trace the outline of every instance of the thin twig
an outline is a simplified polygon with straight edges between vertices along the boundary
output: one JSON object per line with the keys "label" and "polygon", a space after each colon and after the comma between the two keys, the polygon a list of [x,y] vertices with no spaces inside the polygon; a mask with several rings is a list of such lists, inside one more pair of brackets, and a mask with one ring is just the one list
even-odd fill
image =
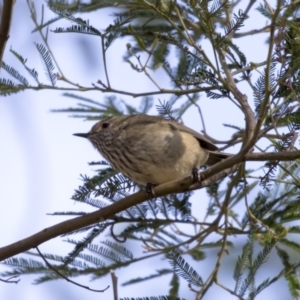
{"label": "thin twig", "polygon": [[109,287],[109,286],[102,290],[98,290],[89,288],[88,286],[82,285],[70,279],[63,274],[49,263],[42,253],[40,251],[38,247],[36,247],[36,249],[40,256],[48,267],[50,269],[60,277],[73,284],[82,288],[95,292],[102,292],[106,291]]}
{"label": "thin twig", "polygon": [[6,283],[15,283],[17,284],[20,280],[21,279],[16,280],[12,280],[12,279],[20,277],[17,275],[14,276],[12,276],[7,279],[1,279],[0,277],[0,281]]}
{"label": "thin twig", "polygon": [[[43,30],[43,24],[38,25],[36,10],[33,1],[29,0],[27,0],[27,4],[31,15],[31,18],[36,27],[36,28],[40,35],[47,49],[51,55],[52,58],[61,76],[64,77],[64,75],[61,68],[60,68],[58,63],[48,43],[48,31],[46,28],[46,32],[45,36],[42,30]],[[41,21],[43,21],[43,13],[44,7],[42,4],[42,16]]]}
{"label": "thin twig", "polygon": [[152,82],[158,89],[160,92],[162,89],[158,84],[150,75],[146,70],[147,66],[142,64],[140,56],[138,56],[132,51],[130,47],[128,47],[128,52],[137,59],[138,62],[141,68],[141,69],[138,68],[133,65],[130,60],[127,60],[128,63],[130,63],[131,67],[135,70],[139,72],[143,72]]}
{"label": "thin twig", "polygon": [[108,72],[106,56],[105,45],[104,41],[105,37],[103,36],[101,36],[101,40],[102,54],[102,58],[104,66],[105,75],[106,77],[107,87],[110,88],[111,86],[110,87],[110,82]]}
{"label": "thin twig", "polygon": [[234,34],[234,38],[239,38],[247,36],[252,35],[268,32],[270,31],[270,25],[267,25],[260,29],[254,29],[246,32],[242,32],[236,33]]}
{"label": "thin twig", "polygon": [[118,300],[119,299],[118,296],[118,287],[117,285],[118,279],[115,274],[114,271],[115,270],[110,270],[112,281],[113,290],[114,300]]}
{"label": "thin twig", "polygon": [[15,2],[16,1],[10,0],[3,0],[3,4],[2,11],[0,26],[0,66],[1,68],[3,57],[3,56],[7,40],[9,39],[9,34],[11,25],[13,10],[13,6]]}

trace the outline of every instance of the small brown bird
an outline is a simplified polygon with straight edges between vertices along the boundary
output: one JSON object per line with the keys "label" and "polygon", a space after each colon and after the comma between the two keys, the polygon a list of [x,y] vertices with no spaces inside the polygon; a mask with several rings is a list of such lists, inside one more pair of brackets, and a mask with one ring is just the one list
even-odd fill
{"label": "small brown bird", "polygon": [[93,126],[90,132],[86,133],[78,133],[73,135],[87,138],[111,164],[113,168],[119,171],[137,183],[145,185],[149,184],[156,185],[175,180],[181,179],[190,175],[194,169],[204,165],[212,165],[228,157],[228,154],[218,152],[218,148],[210,141],[205,137],[197,132],[185,126],[174,121],[168,120],[158,116],[140,115],[132,115],[128,116],[117,116],[105,118]]}

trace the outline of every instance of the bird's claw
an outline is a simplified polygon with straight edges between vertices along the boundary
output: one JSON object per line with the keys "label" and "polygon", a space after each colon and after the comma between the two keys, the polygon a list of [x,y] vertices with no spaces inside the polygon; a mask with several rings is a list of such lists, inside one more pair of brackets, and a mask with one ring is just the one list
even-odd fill
{"label": "bird's claw", "polygon": [[147,194],[150,198],[154,198],[156,197],[153,187],[156,185],[149,183],[147,183],[145,189]]}
{"label": "bird's claw", "polygon": [[201,177],[199,171],[198,173],[198,168],[194,167],[192,170],[192,174],[191,174],[193,182],[195,183],[199,183],[199,185],[202,185],[201,181]]}

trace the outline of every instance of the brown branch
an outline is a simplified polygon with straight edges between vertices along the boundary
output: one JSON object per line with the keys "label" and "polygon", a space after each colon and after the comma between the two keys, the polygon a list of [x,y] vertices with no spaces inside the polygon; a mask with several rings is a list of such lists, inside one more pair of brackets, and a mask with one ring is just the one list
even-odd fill
{"label": "brown branch", "polygon": [[[138,204],[148,199],[148,196],[143,190],[124,198],[119,201],[92,213],[62,222],[58,224],[45,229],[27,238],[7,246],[0,248],[0,261],[12,256],[23,252],[39,245],[44,242],[61,235],[97,223],[101,222],[130,207]],[[188,189],[192,182],[192,178],[187,178],[180,181],[167,183],[154,188],[155,194],[158,196],[163,196],[171,193],[182,192]]]}
{"label": "brown branch", "polygon": [[209,177],[212,182],[214,182],[211,176],[218,175],[219,172],[229,172],[230,168],[235,168],[233,167],[243,161],[274,161],[278,160],[285,161],[292,161],[300,158],[300,150],[296,151],[289,151],[266,153],[249,153],[245,155],[241,155],[241,152],[226,159],[217,164],[214,165],[201,173],[201,180],[205,179]]}
{"label": "brown branch", "polygon": [[45,257],[40,251],[38,247],[36,247],[36,249],[38,253],[45,263],[50,270],[51,268],[51,270],[62,278],[71,283],[82,288],[95,292],[102,292],[106,291],[109,287],[109,286],[102,290],[98,290],[89,288],[88,286],[82,285],[70,279],[63,274],[49,263]]}
{"label": "brown branch", "polygon": [[235,34],[233,37],[235,38],[239,38],[247,36],[252,35],[268,32],[270,31],[270,27],[272,26],[268,25],[260,29],[254,29],[246,32],[242,32],[236,33]]}
{"label": "brown branch", "polygon": [[274,161],[278,160],[283,161],[292,161],[300,158],[300,150],[296,150],[298,151],[286,151],[282,152],[262,153],[256,153],[246,154],[244,160],[247,161],[268,161],[266,160]]}
{"label": "brown branch", "polygon": [[[58,75],[58,80],[64,81],[75,87],[52,86],[48,85],[28,86],[22,86],[18,89],[13,89],[20,91],[33,90],[38,91],[43,90],[47,90],[68,91],[76,91],[80,92],[95,91],[99,91],[103,93],[113,93],[130,96],[134,98],[149,96],[159,95],[164,94],[170,94],[174,95],[179,96],[197,93],[205,91],[212,91],[220,89],[218,86],[202,87],[183,90],[169,89],[163,89],[155,91],[147,92],[136,93],[124,90],[121,90],[113,88],[102,88],[92,83],[92,87],[83,86],[73,83],[65,78]],[[97,83],[99,84],[99,80]]]}
{"label": "brown branch", "polygon": [[9,34],[11,23],[13,10],[13,6],[15,2],[14,0],[3,0],[3,5],[1,18],[0,29],[0,67],[2,64],[3,56],[7,40],[9,39]]}
{"label": "brown branch", "polygon": [[[111,218],[116,214],[142,202],[148,199],[148,195],[143,190],[122,199],[117,202],[112,204],[97,211],[75,218],[68,220],[47,228],[33,235],[12,244],[0,248],[0,261],[21,253],[37,246],[51,239],[70,232],[104,221],[109,218]],[[220,179],[236,169],[236,166],[231,165],[229,169],[223,170],[215,167],[213,171],[208,171],[212,168],[210,168],[201,173],[201,178],[202,184],[195,183],[191,177],[188,177],[178,181],[173,181],[154,187],[153,189],[157,197],[164,196],[173,193],[178,193],[198,189],[202,187],[211,185],[215,181]]]}
{"label": "brown branch", "polygon": [[109,206],[105,207],[98,211],[65,221],[45,229],[29,237],[7,246],[0,248],[0,261],[7,258],[23,252],[32,248],[36,247],[44,242],[61,235],[94,224],[101,222],[121,211],[122,211],[147,199],[146,193],[140,191],[121,200]]}
{"label": "brown branch", "polygon": [[[9,245],[0,248],[0,261],[21,253],[37,246],[51,239],[70,232],[104,221],[109,218],[111,218],[116,214],[148,199],[148,195],[143,191],[139,191],[120,200],[119,201],[92,213],[69,220],[60,223],[45,229],[31,236]],[[241,157],[240,154],[234,155],[223,161],[207,169],[200,173],[202,185],[201,186],[197,183],[194,183],[192,178],[188,177],[178,181],[173,181],[154,187],[153,189],[157,197],[164,196],[173,193],[178,193],[198,189],[202,187],[208,186],[220,179],[235,171],[240,163],[243,161],[256,161],[275,160],[290,161],[300,158],[300,151],[269,153],[254,153]]]}
{"label": "brown branch", "polygon": [[244,113],[246,126],[245,131],[245,137],[244,142],[239,154],[235,163],[251,150],[254,145],[256,140],[254,134],[255,129],[257,125],[255,115],[253,111],[248,102],[247,96],[240,91],[237,86],[233,75],[231,70],[228,65],[225,56],[225,51],[221,48],[216,48],[221,65],[224,72],[226,76],[226,81],[221,77],[218,78],[224,85],[232,93],[239,104],[242,111]]}
{"label": "brown branch", "polygon": [[114,300],[118,300],[119,299],[118,296],[118,290],[117,285],[118,279],[115,274],[114,271],[115,270],[110,270],[112,280],[113,288]]}

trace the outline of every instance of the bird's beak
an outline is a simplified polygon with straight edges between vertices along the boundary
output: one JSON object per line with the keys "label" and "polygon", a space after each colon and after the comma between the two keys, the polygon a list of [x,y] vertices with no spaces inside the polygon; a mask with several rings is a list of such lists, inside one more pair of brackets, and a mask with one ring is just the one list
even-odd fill
{"label": "bird's beak", "polygon": [[73,134],[73,135],[85,138],[88,138],[89,137],[89,133],[77,133]]}

